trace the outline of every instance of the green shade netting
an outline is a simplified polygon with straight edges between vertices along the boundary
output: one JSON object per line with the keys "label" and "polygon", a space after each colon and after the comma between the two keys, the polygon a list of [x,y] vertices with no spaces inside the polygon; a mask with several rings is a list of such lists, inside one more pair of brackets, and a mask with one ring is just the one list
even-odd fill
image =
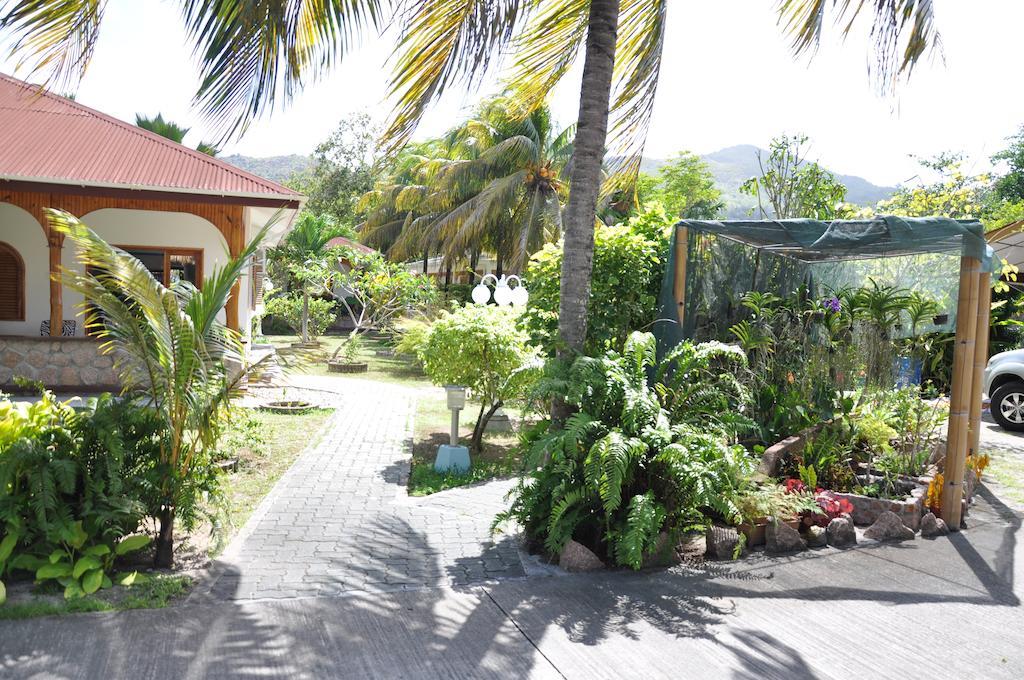
{"label": "green shade netting", "polygon": [[[991,249],[986,244],[982,225],[977,220],[957,220],[939,217],[905,218],[887,216],[864,220],[820,221],[807,219],[711,221],[681,221],[675,226],[674,244],[680,228],[687,228],[688,253],[685,300],[674,299],[675,247],[670,247],[654,330],[662,351],[686,338],[701,340],[726,337],[728,328],[746,315],[740,301],[748,291],[769,292],[785,298],[804,286],[808,295],[826,297],[839,290],[863,286],[872,282],[917,291],[937,300],[947,318],[944,322],[916,330],[921,333],[954,328],[961,256],[977,257],[989,271],[992,265]],[[685,309],[683,326],[676,321],[680,301]]]}

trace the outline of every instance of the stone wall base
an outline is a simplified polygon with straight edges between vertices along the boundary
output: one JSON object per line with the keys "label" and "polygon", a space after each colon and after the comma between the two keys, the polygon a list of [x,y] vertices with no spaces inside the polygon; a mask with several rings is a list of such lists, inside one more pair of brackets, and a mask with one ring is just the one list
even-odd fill
{"label": "stone wall base", "polygon": [[100,354],[100,341],[90,338],[0,336],[0,390],[7,392],[20,391],[15,382],[16,377],[42,382],[46,387],[56,392],[99,392],[120,390],[120,382],[114,369],[112,356]]}

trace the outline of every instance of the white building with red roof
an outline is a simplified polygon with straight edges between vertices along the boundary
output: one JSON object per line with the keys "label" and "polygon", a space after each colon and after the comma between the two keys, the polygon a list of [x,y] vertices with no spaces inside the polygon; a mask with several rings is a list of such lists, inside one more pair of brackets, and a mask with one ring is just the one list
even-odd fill
{"label": "white building with red roof", "polygon": [[[43,211],[51,207],[71,212],[109,242],[137,256],[164,285],[183,277],[200,285],[204,274],[240,250],[267,222],[274,222],[266,246],[275,245],[287,232],[304,198],[289,188],[244,171],[225,162],[22,81],[0,74],[0,390],[10,388],[16,376],[38,380],[55,389],[107,389],[117,386],[107,358],[99,355],[97,342],[85,334],[79,295],[63,287],[51,277],[62,266],[77,267],[72,245],[50,229]],[[261,300],[263,266],[258,260],[248,269],[222,314],[225,322],[248,338],[251,317]]]}

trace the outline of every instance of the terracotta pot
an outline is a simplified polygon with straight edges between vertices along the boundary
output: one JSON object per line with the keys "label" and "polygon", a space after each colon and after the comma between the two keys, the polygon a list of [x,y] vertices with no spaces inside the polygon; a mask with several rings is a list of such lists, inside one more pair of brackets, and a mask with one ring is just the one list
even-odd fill
{"label": "terracotta pot", "polygon": [[766,528],[768,520],[764,517],[763,519],[755,520],[753,524],[742,523],[736,529],[746,537],[746,544],[748,548],[764,545],[766,541]]}

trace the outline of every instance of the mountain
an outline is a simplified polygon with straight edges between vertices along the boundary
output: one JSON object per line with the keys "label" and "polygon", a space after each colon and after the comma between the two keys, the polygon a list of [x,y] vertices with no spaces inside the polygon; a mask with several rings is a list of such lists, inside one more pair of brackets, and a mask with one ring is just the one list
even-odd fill
{"label": "mountain", "polygon": [[[736,145],[703,155],[702,159],[706,162],[715,178],[717,186],[723,193],[727,207],[727,217],[732,218],[747,217],[750,209],[756,207],[756,198],[739,193],[739,186],[748,179],[760,173],[756,155],[759,150],[766,156],[768,152],[753,145]],[[890,197],[896,188],[879,186],[861,177],[832,172],[836,178],[847,187],[847,201],[852,204],[873,206],[879,201]],[[652,174],[657,172],[660,167],[667,163],[668,159],[644,158],[641,164],[641,170]]]}
{"label": "mountain", "polygon": [[280,183],[288,182],[293,176],[308,170],[312,165],[311,157],[296,154],[266,157],[254,157],[235,154],[218,158],[246,171],[267,179]]}

